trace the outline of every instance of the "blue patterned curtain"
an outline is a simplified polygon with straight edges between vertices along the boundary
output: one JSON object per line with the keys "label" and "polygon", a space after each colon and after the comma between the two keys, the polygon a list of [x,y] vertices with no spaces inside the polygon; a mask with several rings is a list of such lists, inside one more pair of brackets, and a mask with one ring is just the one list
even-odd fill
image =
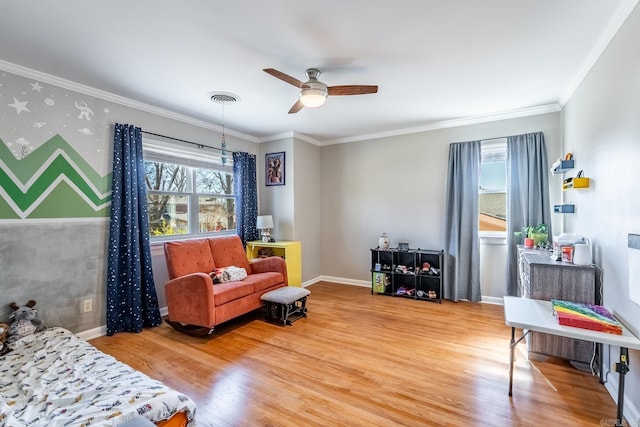
{"label": "blue patterned curtain", "polygon": [[233,152],[233,159],[234,187],[234,192],[236,196],[236,214],[237,232],[244,244],[248,241],[257,240],[259,236],[256,226],[257,215],[258,211],[257,206],[256,156],[245,152]]}
{"label": "blue patterned curtain", "polygon": [[161,323],[161,319],[152,271],[149,237],[146,191],[142,150],[142,130],[133,126],[116,124],[114,136],[112,195],[108,257],[107,282],[107,335],[112,335],[117,332],[140,332],[143,327],[157,326]]}

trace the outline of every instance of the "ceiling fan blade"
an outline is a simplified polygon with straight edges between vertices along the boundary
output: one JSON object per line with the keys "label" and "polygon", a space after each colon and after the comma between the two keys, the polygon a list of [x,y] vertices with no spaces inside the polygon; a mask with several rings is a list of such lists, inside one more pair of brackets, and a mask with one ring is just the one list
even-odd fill
{"label": "ceiling fan blade", "polygon": [[296,113],[301,110],[304,106],[304,105],[299,99],[291,108],[288,113],[291,114]]}
{"label": "ceiling fan blade", "polygon": [[262,70],[265,71],[265,72],[283,81],[295,86],[299,88],[303,85],[303,82],[295,78],[277,70],[272,68],[268,68]]}
{"label": "ceiling fan blade", "polygon": [[375,85],[344,85],[342,86],[332,86],[328,87],[328,95],[332,96],[353,95],[370,94],[377,93],[379,87]]}

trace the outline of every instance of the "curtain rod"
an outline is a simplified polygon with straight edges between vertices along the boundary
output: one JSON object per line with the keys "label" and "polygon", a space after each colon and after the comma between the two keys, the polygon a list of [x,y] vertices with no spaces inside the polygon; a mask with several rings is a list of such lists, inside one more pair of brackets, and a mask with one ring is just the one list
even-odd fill
{"label": "curtain rod", "polygon": [[502,139],[506,139],[514,135],[509,135],[511,136],[505,136],[497,137],[482,139],[479,141],[489,141]]}
{"label": "curtain rod", "polygon": [[500,136],[502,137],[484,138],[473,140],[469,140],[457,142],[458,143],[472,142],[475,141],[484,142],[496,140],[505,139],[509,138],[511,136]]}
{"label": "curtain rod", "polygon": [[235,152],[231,150],[227,149],[223,149],[218,147],[214,147],[182,139],[172,137],[160,134],[142,130],[142,133],[155,136],[164,138],[189,144],[194,145],[202,149],[207,148],[217,150],[221,152],[225,151],[233,154]]}
{"label": "curtain rod", "polygon": [[[509,136],[494,137],[492,138],[480,139],[480,141],[488,141],[502,139],[507,139],[511,137],[518,136],[520,135],[507,135]],[[521,134],[522,135],[527,135],[540,133],[542,132],[529,132],[531,133]]]}

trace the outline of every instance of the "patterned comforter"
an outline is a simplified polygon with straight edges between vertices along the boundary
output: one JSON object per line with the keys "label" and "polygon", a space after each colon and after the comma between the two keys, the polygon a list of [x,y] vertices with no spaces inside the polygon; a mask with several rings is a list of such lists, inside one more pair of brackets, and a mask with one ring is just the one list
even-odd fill
{"label": "patterned comforter", "polygon": [[0,357],[0,427],[41,426],[115,426],[137,415],[141,415],[152,421],[166,420],[179,411],[186,413],[191,425],[195,425],[194,420],[196,406],[192,400],[159,382],[107,355],[63,328],[51,328],[42,332],[25,337],[12,344],[13,351]]}

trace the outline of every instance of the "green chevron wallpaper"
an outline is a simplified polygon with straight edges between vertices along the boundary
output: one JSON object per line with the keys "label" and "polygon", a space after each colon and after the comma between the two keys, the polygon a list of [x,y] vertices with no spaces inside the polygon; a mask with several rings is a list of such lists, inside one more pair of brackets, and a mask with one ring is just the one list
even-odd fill
{"label": "green chevron wallpaper", "polygon": [[105,101],[7,73],[0,73],[0,220],[40,219],[53,218],[92,218],[109,216],[111,195],[110,188],[111,184],[109,134],[112,125],[109,117],[111,110]]}
{"label": "green chevron wallpaper", "polygon": [[4,142],[0,140],[0,219],[88,217],[108,216],[109,212],[111,174],[101,177],[60,135],[56,135],[45,143],[21,159],[16,159]]}

